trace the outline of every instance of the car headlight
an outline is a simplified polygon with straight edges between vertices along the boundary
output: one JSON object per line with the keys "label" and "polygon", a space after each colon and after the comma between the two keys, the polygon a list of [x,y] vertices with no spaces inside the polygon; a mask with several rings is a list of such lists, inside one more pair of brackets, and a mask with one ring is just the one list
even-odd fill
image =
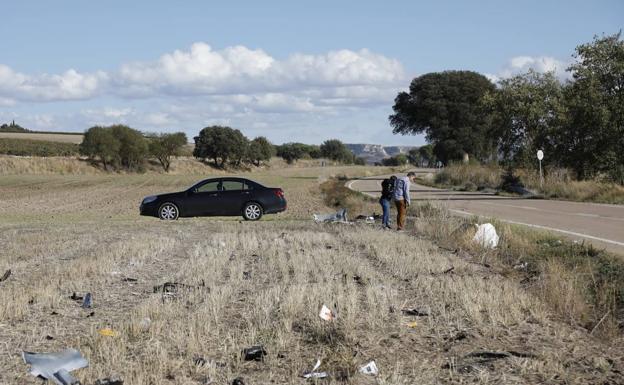
{"label": "car headlight", "polygon": [[157,198],[157,196],[148,196],[143,199],[142,204],[147,204],[152,202],[156,200]]}

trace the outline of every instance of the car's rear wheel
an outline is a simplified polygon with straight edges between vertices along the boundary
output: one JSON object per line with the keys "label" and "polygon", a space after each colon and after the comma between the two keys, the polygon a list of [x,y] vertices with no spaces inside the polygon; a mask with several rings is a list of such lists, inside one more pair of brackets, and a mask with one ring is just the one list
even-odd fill
{"label": "car's rear wheel", "polygon": [[262,217],[263,213],[263,209],[261,205],[255,202],[250,202],[245,205],[245,206],[243,210],[243,216],[245,220],[255,221],[260,219]]}
{"label": "car's rear wheel", "polygon": [[168,202],[161,205],[158,212],[159,214],[159,218],[162,220],[177,220],[179,216],[179,211],[176,205]]}

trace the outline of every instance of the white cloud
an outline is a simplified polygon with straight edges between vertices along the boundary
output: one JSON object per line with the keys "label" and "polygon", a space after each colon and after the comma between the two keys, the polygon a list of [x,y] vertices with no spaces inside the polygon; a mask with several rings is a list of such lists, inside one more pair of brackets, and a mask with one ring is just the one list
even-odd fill
{"label": "white cloud", "polygon": [[507,78],[533,70],[540,73],[553,72],[557,78],[563,81],[571,79],[571,74],[565,70],[572,64],[572,61],[564,61],[548,56],[517,56],[510,59],[506,65],[496,74],[485,74],[490,80],[496,82],[502,79]]}
{"label": "white cloud", "polygon": [[72,69],[68,70],[61,74],[44,74],[33,76],[16,72],[8,66],[0,64],[0,98],[12,101],[32,101],[37,102],[71,100],[80,100],[94,97],[100,92],[108,79],[108,75],[101,71],[95,73],[85,74],[80,73]]}

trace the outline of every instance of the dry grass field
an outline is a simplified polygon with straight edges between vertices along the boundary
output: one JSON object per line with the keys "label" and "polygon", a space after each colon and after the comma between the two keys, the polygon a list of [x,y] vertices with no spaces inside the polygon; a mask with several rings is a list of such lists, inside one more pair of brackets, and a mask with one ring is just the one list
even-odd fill
{"label": "dry grass field", "polygon": [[23,139],[59,142],[79,144],[83,141],[83,135],[79,133],[75,134],[66,134],[44,133],[26,133],[0,132],[0,138]]}
{"label": "dry grass field", "polygon": [[[73,174],[0,172],[0,275],[9,268],[13,274],[0,284],[0,384],[37,384],[20,358],[21,351],[50,352],[73,346],[86,356],[91,366],[72,372],[85,384],[94,384],[97,379],[117,375],[130,385],[199,384],[230,384],[238,376],[247,384],[303,384],[307,383],[398,384],[474,383],[487,384],[624,384],[621,341],[600,342],[583,329],[570,326],[549,311],[545,303],[505,275],[441,249],[409,232],[399,234],[364,224],[344,225],[314,224],[311,219],[312,212],[328,212],[318,185],[333,175],[361,176],[385,170],[361,167],[294,167],[269,169],[245,175],[267,185],[284,187],[289,204],[288,212],[252,223],[233,218],[182,219],[171,223],[138,216],[138,205],[143,195],[180,189],[207,175],[185,173],[132,175],[95,173]],[[319,358],[330,379],[308,381],[300,376]],[[262,344],[268,353],[262,362],[241,360],[241,349]],[[377,377],[358,374],[356,369],[374,359],[380,371]],[[70,295],[93,293],[93,309],[83,309]],[[176,295],[164,296],[153,288],[168,282],[180,282]],[[317,316],[324,303],[336,311],[338,317],[330,323]],[[402,308],[417,308],[427,316],[404,315]],[[97,331],[107,326],[117,332],[115,336],[102,336]],[[362,206],[364,211],[378,210],[372,202]]]}

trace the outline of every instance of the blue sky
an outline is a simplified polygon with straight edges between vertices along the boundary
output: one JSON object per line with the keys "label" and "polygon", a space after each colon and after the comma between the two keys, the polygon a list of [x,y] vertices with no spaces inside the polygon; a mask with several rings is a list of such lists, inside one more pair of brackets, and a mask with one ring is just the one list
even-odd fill
{"label": "blue sky", "polygon": [[274,142],[301,141],[315,144],[334,137],[344,141],[389,144],[423,144],[422,136],[393,136],[387,121],[396,92],[406,88],[413,77],[429,72],[451,69],[470,69],[486,74],[493,80],[533,68],[543,71],[552,69],[563,79],[575,46],[591,40],[594,34],[615,33],[624,27],[624,2],[620,1],[441,1],[435,2],[325,1],[304,2],[250,1],[215,2],[201,1],[103,1],[23,1],[0,5],[0,121],[15,120],[32,129],[59,131],[81,131],[95,124],[125,123],[142,130],[160,132],[183,130],[192,138],[203,126],[223,123],[242,130],[249,137],[264,135]]}

